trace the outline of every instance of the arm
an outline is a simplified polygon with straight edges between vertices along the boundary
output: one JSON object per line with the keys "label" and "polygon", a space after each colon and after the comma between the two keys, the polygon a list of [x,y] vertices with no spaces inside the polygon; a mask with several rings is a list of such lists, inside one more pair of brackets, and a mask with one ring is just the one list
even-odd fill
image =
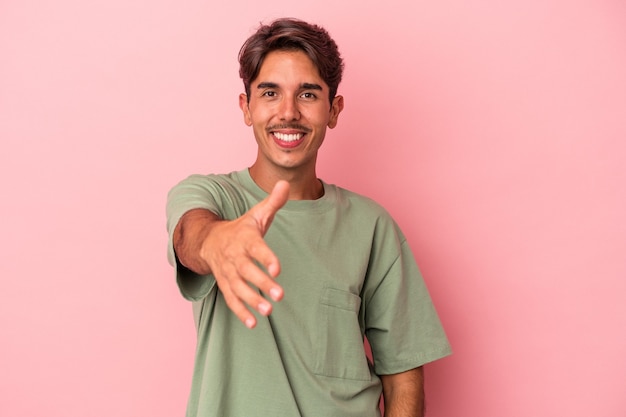
{"label": "arm", "polygon": [[[173,246],[179,261],[182,265],[198,274],[213,274],[228,306],[246,326],[253,328],[256,323],[254,316],[247,308],[246,304],[265,316],[271,313],[271,304],[249,285],[252,284],[276,301],[282,298],[284,290],[273,280],[280,273],[280,265],[276,257],[262,238],[269,228],[276,212],[284,205],[288,198],[289,186],[287,182],[279,182],[268,197],[239,218],[231,221],[222,220],[215,214],[205,209],[193,209],[184,214],[176,226],[173,237]],[[267,271],[269,275],[264,272],[256,265],[257,260]]]}
{"label": "arm", "polygon": [[222,221],[217,215],[210,211],[205,209],[194,209],[185,213],[181,218],[175,228],[173,238],[173,242],[174,250],[180,263],[187,268],[200,275],[206,275],[211,273],[211,269],[206,260],[200,255],[203,243],[206,239],[210,231],[218,222]]}
{"label": "arm", "polygon": [[424,386],[424,378],[423,367],[419,367],[408,371],[396,374],[386,375],[380,375],[383,386],[383,395],[384,399],[385,417],[422,417],[425,415]]}

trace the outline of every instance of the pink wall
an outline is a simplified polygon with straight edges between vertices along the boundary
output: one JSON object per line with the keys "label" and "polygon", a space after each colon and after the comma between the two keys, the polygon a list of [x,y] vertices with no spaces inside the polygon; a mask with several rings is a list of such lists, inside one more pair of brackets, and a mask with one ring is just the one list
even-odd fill
{"label": "pink wall", "polygon": [[216,9],[206,1],[139,0],[61,1],[5,0],[0,3],[0,213],[4,238],[0,244],[0,416],[182,416],[189,386],[195,338],[189,305],[179,296],[165,254],[164,200],[168,188],[188,173],[230,171],[252,163],[254,142],[239,113],[236,52],[258,21],[289,14],[324,24],[337,40],[348,63],[342,92],[347,106],[322,153],[320,171],[324,179],[367,194],[384,204],[404,228],[423,270],[455,350],[455,355],[427,367],[429,417],[586,416],[626,416],[626,278],[626,6],[618,0],[406,1],[234,1]]}

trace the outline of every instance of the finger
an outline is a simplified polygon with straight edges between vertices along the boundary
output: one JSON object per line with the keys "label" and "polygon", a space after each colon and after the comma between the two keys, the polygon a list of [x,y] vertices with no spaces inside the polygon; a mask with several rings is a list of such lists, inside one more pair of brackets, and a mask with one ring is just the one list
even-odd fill
{"label": "finger", "polygon": [[268,316],[272,310],[272,304],[259,293],[256,289],[252,287],[246,282],[240,279],[231,283],[231,290],[236,297],[248,306],[264,316]]}
{"label": "finger", "polygon": [[216,278],[221,292],[228,307],[238,319],[246,325],[246,327],[251,328],[255,327],[257,322],[255,317],[240,298],[233,292],[228,280],[224,279],[218,279]]}
{"label": "finger", "polygon": [[271,278],[276,278],[279,274],[281,269],[279,260],[263,239],[259,239],[248,243],[247,252],[251,258],[259,262],[267,271]]}
{"label": "finger", "polygon": [[279,180],[274,186],[271,193],[267,198],[268,204],[269,207],[274,210],[274,214],[288,201],[290,186],[288,182],[283,180]]}
{"label": "finger", "polygon": [[[238,272],[245,280],[254,285],[263,293],[269,295],[270,298],[275,301],[279,301],[283,298],[284,292],[281,286],[270,276],[269,276],[255,264],[251,262],[247,262],[238,266]],[[251,307],[257,304],[251,303]],[[275,264],[278,264],[277,259]],[[259,310],[259,312],[264,313]]]}
{"label": "finger", "polygon": [[279,209],[284,206],[288,200],[289,192],[289,182],[281,180],[276,183],[269,196],[267,197],[248,212],[255,218],[260,227],[262,234],[264,235],[268,229],[272,221],[274,216]]}

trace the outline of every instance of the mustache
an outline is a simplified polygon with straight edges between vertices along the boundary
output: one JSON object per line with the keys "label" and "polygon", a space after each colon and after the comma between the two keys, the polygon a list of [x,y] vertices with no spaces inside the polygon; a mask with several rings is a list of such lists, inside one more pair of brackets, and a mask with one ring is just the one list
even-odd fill
{"label": "mustache", "polygon": [[266,130],[269,132],[275,130],[286,129],[290,129],[303,131],[307,133],[309,133],[313,130],[305,126],[298,124],[290,123],[286,123],[288,124],[280,124],[269,126]]}

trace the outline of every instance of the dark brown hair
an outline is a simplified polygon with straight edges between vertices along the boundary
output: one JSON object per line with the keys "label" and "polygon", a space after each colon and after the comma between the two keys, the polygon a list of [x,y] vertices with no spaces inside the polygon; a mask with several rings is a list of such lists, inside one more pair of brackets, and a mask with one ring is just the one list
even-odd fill
{"label": "dark brown hair", "polygon": [[319,26],[296,19],[290,18],[276,19],[270,24],[260,26],[256,33],[249,37],[243,45],[239,53],[240,75],[243,81],[246,93],[250,100],[250,84],[257,77],[264,60],[268,53],[277,50],[301,50],[309,57],[318,70],[321,77],[329,88],[329,97],[332,104],[342,77],[344,65],[336,44],[325,29]]}

